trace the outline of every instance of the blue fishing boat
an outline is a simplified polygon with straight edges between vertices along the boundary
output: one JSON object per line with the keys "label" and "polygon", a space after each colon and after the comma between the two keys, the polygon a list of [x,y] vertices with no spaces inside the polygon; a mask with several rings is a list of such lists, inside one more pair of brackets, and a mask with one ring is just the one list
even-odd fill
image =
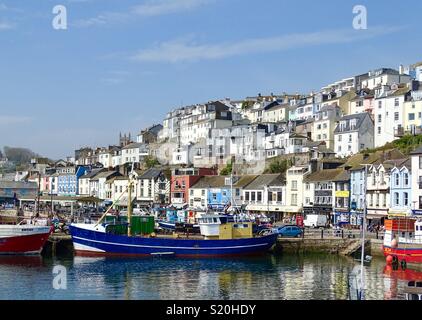
{"label": "blue fishing boat", "polygon": [[76,254],[128,255],[142,255],[173,254],[177,256],[193,256],[197,257],[243,255],[247,255],[265,253],[275,245],[278,235],[274,233],[255,237],[252,233],[252,222],[229,222],[227,218],[217,215],[206,215],[199,219],[201,235],[188,235],[175,233],[171,236],[157,234],[152,230],[142,226],[138,228],[134,222],[143,219],[149,223],[153,217],[132,217],[131,199],[132,181],[130,181],[128,188],[128,223],[116,222],[102,222],[102,218],[95,224],[70,224],[70,230]]}

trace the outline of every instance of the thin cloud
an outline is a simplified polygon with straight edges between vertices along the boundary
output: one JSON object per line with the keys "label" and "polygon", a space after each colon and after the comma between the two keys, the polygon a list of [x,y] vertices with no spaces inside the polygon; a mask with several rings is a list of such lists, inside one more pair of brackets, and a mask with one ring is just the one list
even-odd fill
{"label": "thin cloud", "polygon": [[125,12],[104,12],[94,17],[84,19],[80,19],[74,22],[72,26],[83,28],[97,26],[103,26],[109,23],[122,23],[141,17],[148,17],[175,14],[190,11],[213,2],[216,0],[151,0],[141,4],[130,8]]}
{"label": "thin cloud", "polygon": [[10,30],[15,28],[15,24],[14,24],[7,22],[0,22],[0,31]]}
{"label": "thin cloud", "polygon": [[148,49],[142,50],[130,58],[134,60],[144,62],[168,62],[173,63],[191,61],[223,59],[224,58],[249,54],[260,53],[278,52],[303,47],[323,45],[347,43],[365,40],[397,32],[405,27],[384,27],[380,26],[365,30],[355,30],[351,29],[339,30],[333,30],[309,33],[283,35],[276,37],[248,39],[243,41],[214,44],[197,44],[191,41],[185,39],[181,39],[160,43]]}
{"label": "thin cloud", "polygon": [[142,16],[155,16],[171,14],[182,12],[189,11],[208,4],[212,1],[209,0],[156,0],[152,1],[148,1],[144,4],[133,7],[132,12],[135,14]]}
{"label": "thin cloud", "polygon": [[0,115],[0,124],[1,126],[14,125],[23,124],[31,122],[33,120],[29,117],[22,116],[24,117],[15,116],[1,115]]}

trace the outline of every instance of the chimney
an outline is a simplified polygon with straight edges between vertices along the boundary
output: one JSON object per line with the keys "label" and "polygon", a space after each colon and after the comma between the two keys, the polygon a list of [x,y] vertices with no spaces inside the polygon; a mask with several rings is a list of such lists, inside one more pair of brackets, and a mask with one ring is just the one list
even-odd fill
{"label": "chimney", "polygon": [[404,74],[404,66],[401,64],[400,63],[399,70],[399,74],[402,75]]}

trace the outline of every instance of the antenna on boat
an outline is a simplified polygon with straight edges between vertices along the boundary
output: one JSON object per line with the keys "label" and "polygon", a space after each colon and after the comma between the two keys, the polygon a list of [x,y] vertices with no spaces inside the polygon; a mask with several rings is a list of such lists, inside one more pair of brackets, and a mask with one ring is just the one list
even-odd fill
{"label": "antenna on boat", "polygon": [[366,227],[367,205],[367,184],[368,168],[369,164],[362,164],[365,166],[364,177],[365,186],[364,187],[363,215],[362,228],[362,234],[361,255],[361,265],[360,270],[361,276],[361,280],[360,284],[361,286],[358,298],[360,300],[364,300],[365,284],[364,270],[365,250],[365,235]]}
{"label": "antenna on boat", "polygon": [[128,194],[128,205],[127,210],[128,210],[127,214],[128,224],[128,236],[131,236],[131,226],[132,208],[132,193],[133,181],[134,173],[133,175],[134,169],[134,163],[132,163],[131,171],[129,174]]}

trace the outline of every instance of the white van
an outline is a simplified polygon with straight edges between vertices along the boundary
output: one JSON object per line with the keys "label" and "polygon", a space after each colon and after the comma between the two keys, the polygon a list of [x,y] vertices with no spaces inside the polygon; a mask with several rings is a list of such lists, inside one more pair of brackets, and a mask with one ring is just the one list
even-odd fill
{"label": "white van", "polygon": [[326,227],[327,223],[327,216],[325,215],[312,214],[308,214],[305,219],[304,222],[304,226],[306,227],[315,228],[322,227]]}

